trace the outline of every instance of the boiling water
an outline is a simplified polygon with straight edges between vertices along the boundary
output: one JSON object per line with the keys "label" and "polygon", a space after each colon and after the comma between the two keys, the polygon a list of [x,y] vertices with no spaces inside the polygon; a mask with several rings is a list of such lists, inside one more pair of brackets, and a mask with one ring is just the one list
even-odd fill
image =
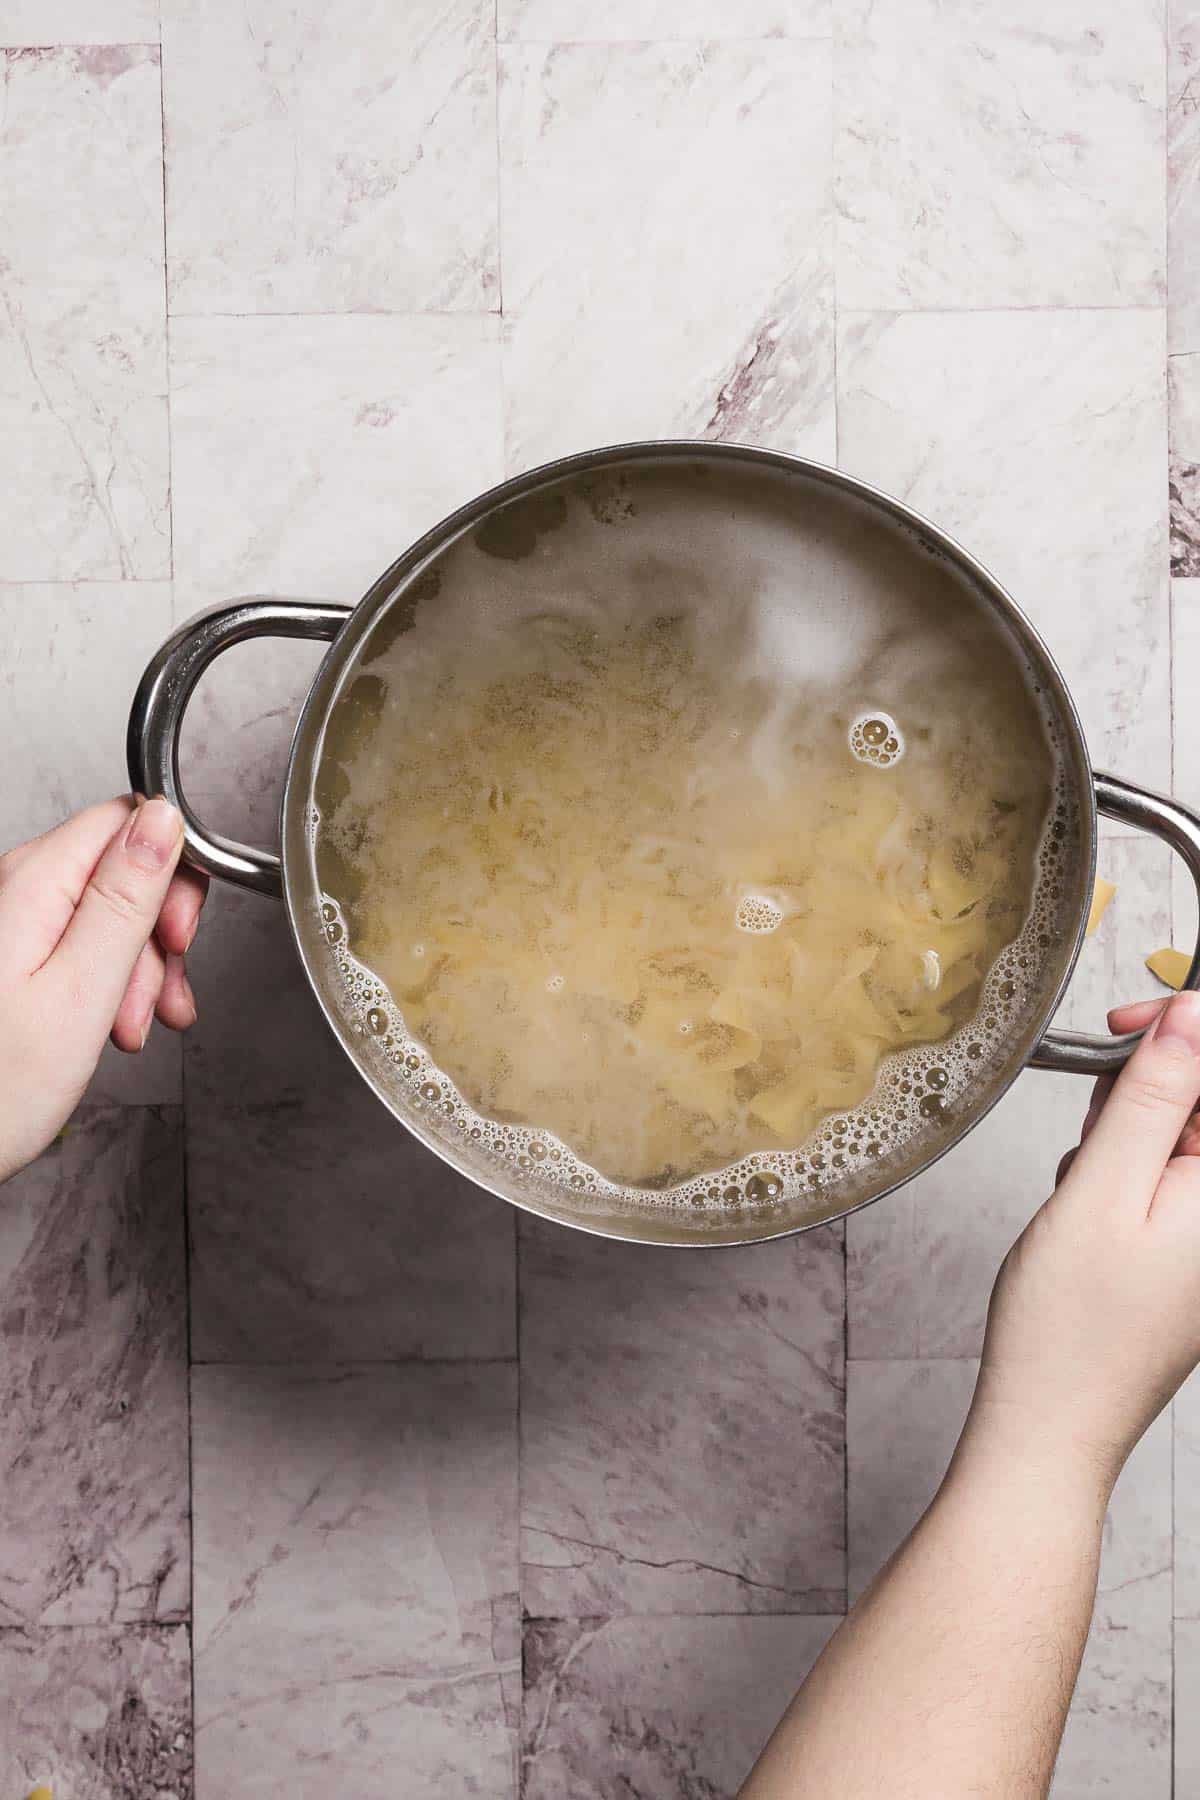
{"label": "boiling water", "polygon": [[929,558],[845,575],[845,537],[809,547],[810,595],[794,586],[793,517],[755,517],[754,550],[730,566],[728,518],[672,520],[669,485],[644,510],[544,509],[513,540],[461,544],[369,647],[328,724],[318,783],[317,861],[328,921],[363,1021],[431,1109],[500,1158],[586,1188],[722,1204],[743,1197],[772,1200],[800,1175],[810,1189],[851,1162],[883,1154],[908,1120],[928,1130],[1002,1038],[1060,887],[1051,832],[1056,768],[1040,712],[1012,650]]}

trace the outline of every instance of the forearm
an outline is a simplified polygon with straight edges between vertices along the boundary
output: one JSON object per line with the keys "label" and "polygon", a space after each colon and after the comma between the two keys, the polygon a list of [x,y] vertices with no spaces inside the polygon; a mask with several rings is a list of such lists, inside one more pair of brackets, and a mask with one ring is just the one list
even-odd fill
{"label": "forearm", "polygon": [[929,1794],[1034,1800],[1047,1792],[1093,1606],[1105,1497],[1096,1484],[1063,1468],[1020,1468],[966,1439],[942,1488],[913,1533],[851,1613],[810,1673],[743,1791],[743,1800],[879,1800],[924,1800]]}

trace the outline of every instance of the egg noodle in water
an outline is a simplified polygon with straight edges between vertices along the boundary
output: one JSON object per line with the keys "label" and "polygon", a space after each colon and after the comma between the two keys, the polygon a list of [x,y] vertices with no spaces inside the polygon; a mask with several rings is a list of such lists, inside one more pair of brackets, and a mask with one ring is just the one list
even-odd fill
{"label": "egg noodle in water", "polygon": [[905,1107],[928,1123],[970,1073],[1048,922],[1035,890],[1053,875],[1055,762],[1037,703],[1013,658],[996,656],[996,629],[931,574],[851,584],[835,596],[782,590],[766,544],[732,582],[693,533],[667,558],[639,538],[633,503],[597,550],[593,578],[554,590],[537,559],[568,522],[563,501],[544,507],[530,543],[463,541],[419,587],[403,621],[370,642],[329,721],[317,787],[316,857],[329,925],[365,1023],[436,1105],[524,1167],[548,1157],[611,1189],[721,1199],[729,1170],[766,1198],[798,1169],[816,1186],[826,1165],[878,1153]]}

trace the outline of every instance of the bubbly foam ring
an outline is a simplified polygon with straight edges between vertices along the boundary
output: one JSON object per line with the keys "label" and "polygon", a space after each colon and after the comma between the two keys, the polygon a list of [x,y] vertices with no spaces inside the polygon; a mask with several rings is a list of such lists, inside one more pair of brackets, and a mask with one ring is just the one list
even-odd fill
{"label": "bubbly foam ring", "polygon": [[[1047,723],[1055,758],[1053,798],[1038,854],[1033,898],[1025,927],[989,969],[975,1016],[939,1043],[891,1053],[882,1060],[873,1089],[860,1104],[828,1118],[795,1149],[753,1153],[727,1166],[666,1189],[623,1186],[603,1176],[547,1130],[498,1123],[477,1112],[405,1027],[402,1015],[377,977],[351,954],[338,903],[325,896],[320,907],[323,927],[346,997],[351,1026],[365,1053],[404,1106],[433,1135],[506,1183],[518,1176],[522,1186],[552,1203],[567,1200],[576,1211],[637,1214],[663,1210],[700,1231],[741,1217],[769,1223],[773,1215],[802,1211],[817,1216],[833,1207],[840,1191],[857,1187],[868,1170],[886,1187],[889,1163],[924,1142],[932,1149],[983,1072],[1001,1066],[1011,1049],[1011,1034],[1039,986],[1038,973],[1059,921],[1064,892],[1063,847],[1075,813],[1062,770],[1057,731]],[[310,821],[314,834],[320,818],[314,807]]]}

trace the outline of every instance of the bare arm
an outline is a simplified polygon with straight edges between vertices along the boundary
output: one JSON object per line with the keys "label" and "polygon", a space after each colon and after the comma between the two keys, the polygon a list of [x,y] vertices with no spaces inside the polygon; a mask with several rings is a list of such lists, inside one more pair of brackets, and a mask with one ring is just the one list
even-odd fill
{"label": "bare arm", "polygon": [[840,1628],[797,1695],[743,1791],[744,1800],[858,1799],[927,1800],[927,1796],[1004,1796],[1006,1800],[1030,1800],[1047,1792],[1093,1606],[1105,1498],[1095,1482],[1064,1480],[1059,1471],[971,1462],[964,1448],[928,1511]]}
{"label": "bare arm", "polygon": [[[1200,1092],[1200,997],[1180,994],[1163,1013],[1117,1083],[1099,1085],[1077,1154],[1065,1160],[1057,1189],[1010,1252],[994,1289],[980,1374],[971,1412],[945,1480],[928,1511],[829,1643],[742,1789],[742,1800],[927,1800],[929,1794],[1035,1800],[1047,1793],[1091,1618],[1104,1512],[1117,1475],[1133,1445],[1200,1358],[1200,1129],[1194,1111]],[[1154,1003],[1111,1014],[1113,1029],[1130,1030],[1156,1019]]]}

